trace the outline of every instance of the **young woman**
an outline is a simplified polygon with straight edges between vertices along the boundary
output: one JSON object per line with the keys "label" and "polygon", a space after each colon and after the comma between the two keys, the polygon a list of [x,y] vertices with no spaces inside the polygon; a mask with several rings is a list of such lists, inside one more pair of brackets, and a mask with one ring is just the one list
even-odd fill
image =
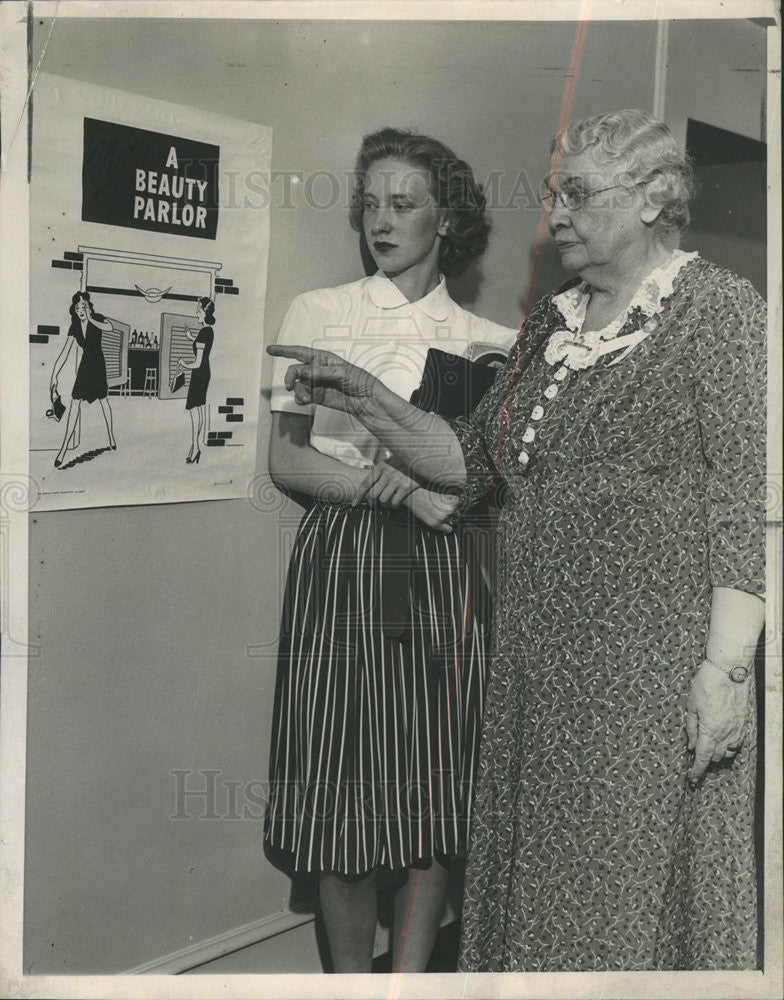
{"label": "young woman", "polygon": [[60,468],[81,414],[81,405],[83,401],[91,403],[98,399],[107,428],[109,448],[116,451],[112,413],[108,398],[106,366],[101,343],[102,332],[114,330],[112,323],[101,315],[94,312],[89,293],[80,291],[73,295],[70,309],[71,323],[65,343],[54,365],[50,382],[50,393],[58,391],[58,381],[60,373],[74,349],[82,349],[73,385],[63,441],[54,462],[55,468]]}
{"label": "young woman", "polygon": [[208,297],[202,297],[197,300],[196,318],[200,330],[189,330],[185,333],[192,342],[194,356],[192,362],[178,361],[178,369],[191,372],[191,376],[186,401],[186,410],[190,412],[192,437],[191,447],[185,460],[187,464],[198,464],[200,457],[200,444],[206,433],[207,425],[205,412],[207,391],[211,377],[210,356],[214,339],[215,308],[213,300]]}
{"label": "young woman", "polygon": [[[484,615],[450,518],[454,501],[427,490],[386,462],[391,454],[353,417],[317,405],[304,413],[285,390],[282,377],[289,362],[280,360],[273,371],[270,471],[279,486],[315,499],[300,526],[291,561],[283,611],[271,756],[271,794],[266,827],[267,844],[291,854],[296,870],[320,872],[320,900],[335,971],[370,972],[376,922],[376,872],[389,868],[399,873],[395,905],[394,966],[397,971],[424,971],[444,907],[450,858],[465,852],[485,680]],[[443,275],[459,273],[486,249],[489,231],[484,198],[468,165],[436,139],[388,128],[365,137],[357,159],[351,223],[364,237],[378,271],[357,282],[298,295],[284,320],[278,342],[327,346],[375,373],[389,387],[408,398],[419,385],[429,346],[463,356],[474,340],[510,347],[515,332],[470,314],[450,299]]]}

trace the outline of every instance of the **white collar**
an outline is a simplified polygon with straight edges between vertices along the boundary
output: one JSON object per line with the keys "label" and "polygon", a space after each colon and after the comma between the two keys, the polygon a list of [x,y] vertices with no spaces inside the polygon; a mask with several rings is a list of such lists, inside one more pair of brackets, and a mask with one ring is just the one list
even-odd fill
{"label": "white collar", "polygon": [[435,321],[443,321],[448,318],[452,301],[449,295],[443,275],[439,275],[439,283],[434,289],[422,298],[414,302],[410,302],[395,284],[385,275],[380,271],[366,279],[366,288],[371,301],[376,307],[389,310],[407,306],[415,307],[423,312]]}

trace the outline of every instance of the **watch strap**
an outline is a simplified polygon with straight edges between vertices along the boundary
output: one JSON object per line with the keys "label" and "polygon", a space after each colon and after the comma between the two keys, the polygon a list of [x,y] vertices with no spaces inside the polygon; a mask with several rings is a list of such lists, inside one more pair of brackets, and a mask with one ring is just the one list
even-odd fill
{"label": "watch strap", "polygon": [[733,683],[741,683],[745,682],[751,673],[752,667],[739,663],[726,665],[722,665],[716,662],[706,655],[704,661],[726,674]]}

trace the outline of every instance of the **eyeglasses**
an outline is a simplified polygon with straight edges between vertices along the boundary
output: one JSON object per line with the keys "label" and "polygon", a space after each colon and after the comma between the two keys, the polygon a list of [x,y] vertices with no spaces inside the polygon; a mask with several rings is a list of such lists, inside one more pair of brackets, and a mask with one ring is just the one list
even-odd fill
{"label": "eyeglasses", "polygon": [[540,198],[540,203],[550,211],[554,208],[556,200],[565,208],[571,211],[576,211],[582,208],[587,201],[594,196],[607,191],[622,188],[628,189],[639,186],[646,181],[642,181],[632,184],[620,183],[599,189],[587,190],[576,187],[567,186],[563,188],[553,189],[545,182],[545,189]]}

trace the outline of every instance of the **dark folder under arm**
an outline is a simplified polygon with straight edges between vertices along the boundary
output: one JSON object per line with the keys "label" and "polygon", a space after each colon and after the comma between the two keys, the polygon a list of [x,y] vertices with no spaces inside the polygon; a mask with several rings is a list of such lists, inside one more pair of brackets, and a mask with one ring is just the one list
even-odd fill
{"label": "dark folder under arm", "polygon": [[481,398],[493,383],[498,369],[479,362],[473,362],[465,357],[447,353],[435,348],[429,348],[427,355],[420,387],[412,394],[410,402],[423,410],[436,413],[447,419],[470,416]]}

